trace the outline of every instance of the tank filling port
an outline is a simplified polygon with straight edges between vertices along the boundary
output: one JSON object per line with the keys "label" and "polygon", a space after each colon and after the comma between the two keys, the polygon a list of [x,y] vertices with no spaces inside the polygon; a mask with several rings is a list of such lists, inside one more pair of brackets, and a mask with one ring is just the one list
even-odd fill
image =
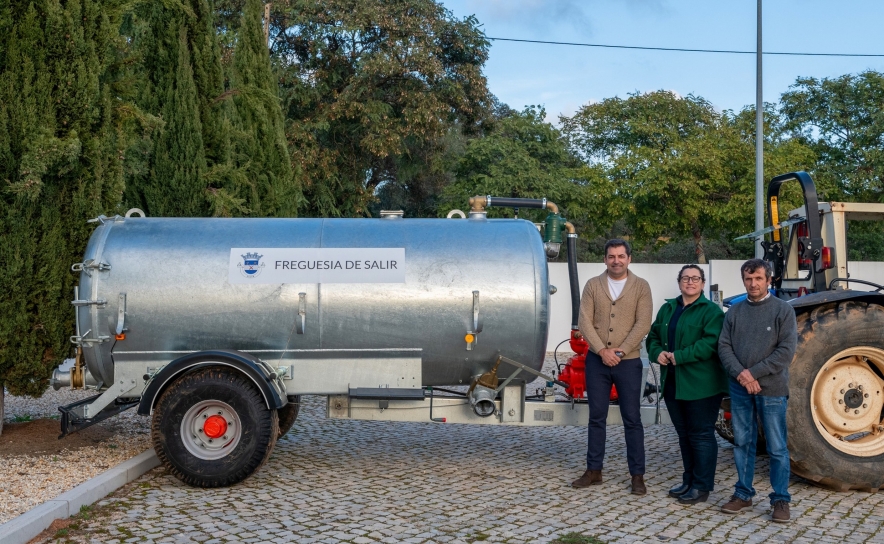
{"label": "tank filling port", "polygon": [[82,363],[82,351],[78,349],[72,365],[68,362],[61,365],[53,371],[50,381],[50,385],[56,390],[66,387],[74,389],[82,389],[86,387],[94,387],[99,383]]}
{"label": "tank filling port", "polygon": [[499,381],[497,375],[497,371],[501,361],[499,357],[491,370],[474,379],[468,393],[469,402],[476,414],[481,417],[487,417],[493,415],[496,410],[495,401],[497,394],[497,389]]}
{"label": "tank filling port", "polygon": [[476,385],[470,393],[469,398],[470,403],[477,416],[484,417],[490,416],[495,413],[496,407],[494,401],[496,397],[496,391],[480,385]]}

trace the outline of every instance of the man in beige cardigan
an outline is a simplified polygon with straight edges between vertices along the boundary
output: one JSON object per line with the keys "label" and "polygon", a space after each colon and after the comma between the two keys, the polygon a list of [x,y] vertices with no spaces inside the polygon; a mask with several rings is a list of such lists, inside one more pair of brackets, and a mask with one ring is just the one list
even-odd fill
{"label": "man in beige cardigan", "polygon": [[627,270],[631,260],[631,248],[626,240],[612,239],[605,244],[606,272],[588,281],[582,294],[579,321],[579,329],[590,346],[586,359],[586,388],[590,414],[588,428],[587,469],[583,475],[572,483],[572,487],[581,488],[601,484],[606,435],[606,424],[612,384],[618,389],[620,411],[623,421],[632,493],[640,495],[647,494],[643,478],[645,467],[644,436],[640,413],[642,362],[640,358],[640,344],[651,327],[653,308],[651,292],[648,282]]}

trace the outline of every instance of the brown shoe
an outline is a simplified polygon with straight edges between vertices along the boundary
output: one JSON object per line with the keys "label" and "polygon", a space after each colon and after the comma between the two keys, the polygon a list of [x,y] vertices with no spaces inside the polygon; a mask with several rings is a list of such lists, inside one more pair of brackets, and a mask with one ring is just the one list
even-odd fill
{"label": "brown shoe", "polygon": [[747,501],[740,498],[735,495],[733,495],[728,503],[727,503],[721,507],[721,511],[725,513],[733,514],[737,513],[744,508],[752,507],[752,503],[751,499]]}
{"label": "brown shoe", "polygon": [[593,485],[600,485],[602,482],[601,470],[586,470],[582,476],[571,483],[571,486],[575,488],[584,488]]}
{"label": "brown shoe", "polygon": [[773,506],[772,516],[772,521],[780,523],[788,523],[790,520],[790,512],[789,503],[785,501],[776,501]]}
{"label": "brown shoe", "polygon": [[631,493],[637,495],[646,495],[647,491],[645,484],[643,480],[643,475],[636,474],[631,476]]}

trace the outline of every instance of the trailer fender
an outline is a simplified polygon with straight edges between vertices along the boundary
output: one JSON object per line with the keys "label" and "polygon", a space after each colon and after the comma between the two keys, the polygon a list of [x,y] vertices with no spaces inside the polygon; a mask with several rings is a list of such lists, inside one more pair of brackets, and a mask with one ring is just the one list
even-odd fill
{"label": "trailer fender", "polygon": [[139,403],[137,411],[138,415],[150,415],[157,400],[165,389],[176,379],[197,369],[212,366],[220,366],[232,368],[240,372],[256,385],[263,397],[268,409],[278,409],[284,407],[288,401],[284,390],[279,387],[276,376],[266,364],[250,354],[232,350],[209,350],[188,354],[172,361],[150,378]]}

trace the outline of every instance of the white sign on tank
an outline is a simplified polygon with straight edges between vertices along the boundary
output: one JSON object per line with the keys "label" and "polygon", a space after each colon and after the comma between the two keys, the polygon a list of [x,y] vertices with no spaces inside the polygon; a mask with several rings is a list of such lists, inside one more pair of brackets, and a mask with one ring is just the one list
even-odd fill
{"label": "white sign on tank", "polygon": [[228,280],[230,284],[336,283],[405,283],[405,248],[231,248],[229,261]]}

